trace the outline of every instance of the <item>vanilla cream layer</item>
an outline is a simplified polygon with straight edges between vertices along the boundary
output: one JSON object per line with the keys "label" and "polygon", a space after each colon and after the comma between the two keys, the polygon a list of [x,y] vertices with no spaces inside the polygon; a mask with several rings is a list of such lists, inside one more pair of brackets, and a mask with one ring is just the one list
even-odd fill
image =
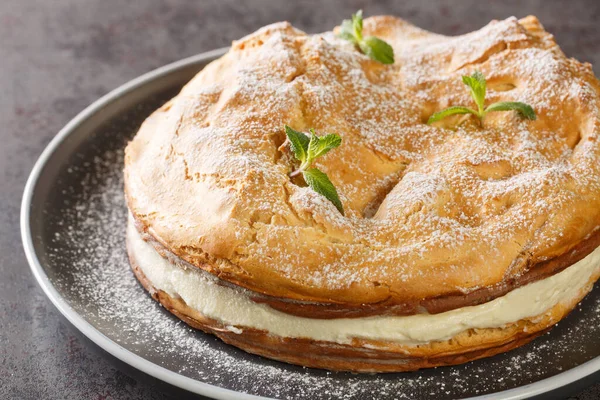
{"label": "vanilla cream layer", "polygon": [[559,303],[568,302],[586,286],[591,278],[600,268],[600,247],[583,259],[558,274],[513,290],[504,296],[483,304],[461,308],[438,314],[422,314],[407,316],[377,316],[358,318],[314,319],[290,315],[273,309],[266,305],[253,302],[245,291],[217,285],[218,278],[198,269],[185,269],[166,260],[149,244],[142,239],[133,224],[129,223],[127,234],[131,251],[143,273],[155,289],[160,289],[173,297],[183,299],[188,306],[205,316],[219,321],[235,333],[241,333],[244,328],[253,328],[267,331],[274,335],[285,337],[305,338],[346,344],[354,338],[391,341],[412,345],[448,339],[470,328],[495,328],[526,318],[542,315]]}

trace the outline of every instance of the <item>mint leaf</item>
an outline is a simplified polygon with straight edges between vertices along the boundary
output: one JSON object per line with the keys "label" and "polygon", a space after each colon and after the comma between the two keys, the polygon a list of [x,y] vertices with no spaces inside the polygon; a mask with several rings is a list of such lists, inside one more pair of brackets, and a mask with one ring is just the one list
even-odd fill
{"label": "mint leaf", "polygon": [[327,134],[320,137],[315,135],[314,129],[311,129],[311,136],[310,141],[308,147],[308,157],[309,163],[313,160],[328,153],[331,150],[340,146],[342,141],[340,136],[336,134]]}
{"label": "mint leaf", "polygon": [[352,23],[355,36],[358,40],[362,40],[363,21],[362,10],[358,10],[355,14],[352,15]]}
{"label": "mint leaf", "polygon": [[301,132],[297,131],[286,125],[285,126],[285,132],[287,137],[290,142],[291,148],[295,156],[299,161],[303,163],[308,160],[308,152],[309,144],[310,140],[308,136]]}
{"label": "mint leaf", "polygon": [[362,31],[363,25],[362,10],[358,10],[357,13],[352,15],[351,20],[343,20],[343,21],[340,27],[340,32],[338,36],[355,44],[362,40]]}
{"label": "mint leaf", "polygon": [[393,48],[386,42],[374,36],[370,36],[363,39],[363,22],[362,9],[353,14],[351,20],[343,20],[338,36],[343,39],[350,41],[355,45],[366,55],[372,59],[380,62],[384,64],[394,64],[394,57]]}
{"label": "mint leaf", "polygon": [[477,104],[479,113],[482,114],[484,110],[484,102],[486,94],[486,80],[482,73],[476,70],[471,76],[462,76],[463,83],[468,86],[471,92],[471,95],[476,104]]}
{"label": "mint leaf", "polygon": [[476,111],[466,107],[457,106],[453,106],[439,112],[435,113],[428,119],[427,124],[431,124],[449,116],[457,114],[465,114],[470,113],[475,115],[479,115]]}
{"label": "mint leaf", "polygon": [[311,168],[303,172],[304,178],[309,187],[326,198],[333,203],[342,215],[344,215],[344,210],[336,189],[325,173],[316,168]]}
{"label": "mint leaf", "polygon": [[536,116],[535,112],[531,106],[525,103],[519,102],[498,102],[490,105],[485,109],[485,113],[496,111],[508,111],[515,110],[525,118],[531,120],[535,120]]}
{"label": "mint leaf", "polygon": [[386,42],[374,36],[370,36],[359,42],[359,46],[363,53],[371,58],[384,64],[394,64],[394,55],[393,48]]}
{"label": "mint leaf", "polygon": [[355,44],[357,43],[357,37],[356,39],[353,23],[351,20],[344,20],[341,25],[340,30],[340,34],[339,32],[338,36]]}

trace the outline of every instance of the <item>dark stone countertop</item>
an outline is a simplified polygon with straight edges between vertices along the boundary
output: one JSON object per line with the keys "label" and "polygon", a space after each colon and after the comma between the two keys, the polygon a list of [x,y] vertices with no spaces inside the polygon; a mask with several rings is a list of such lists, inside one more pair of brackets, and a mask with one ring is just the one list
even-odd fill
{"label": "dark stone countertop", "polygon": [[[597,0],[581,1],[517,1],[487,2],[474,0],[449,2],[439,1],[284,1],[256,0],[244,2],[233,0],[191,1],[173,0],[122,1],[116,0],[1,0],[0,5],[0,191],[0,399],[161,399],[165,397],[152,381],[134,379],[117,369],[111,359],[98,354],[63,321],[35,282],[23,254],[19,232],[19,207],[25,180],[41,151],[60,128],[86,106],[102,95],[133,78],[154,68],[190,55],[228,45],[231,41],[271,22],[286,20],[309,32],[328,30],[361,7],[367,15],[394,14],[405,18],[424,28],[446,34],[459,34],[482,27],[491,19],[500,19],[513,15],[519,17],[536,14],[548,30],[553,33],[567,55],[595,64],[595,72],[600,75],[600,4]],[[588,400],[600,398],[600,383],[570,399]]]}

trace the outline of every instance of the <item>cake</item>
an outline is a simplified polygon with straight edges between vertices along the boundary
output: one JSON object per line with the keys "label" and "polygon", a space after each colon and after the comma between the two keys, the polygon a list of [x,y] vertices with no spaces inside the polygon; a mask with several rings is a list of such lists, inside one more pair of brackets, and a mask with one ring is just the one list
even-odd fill
{"label": "cake", "polygon": [[[229,51],[199,72],[178,95],[148,117],[126,149],[124,176],[129,217],[127,245],[131,266],[138,280],[165,308],[189,324],[246,351],[277,360],[309,367],[360,372],[391,372],[457,364],[511,350],[543,334],[575,308],[600,276],[600,143],[599,83],[588,64],[567,58],[535,17],[494,21],[477,31],[452,38],[428,32],[396,17],[379,16],[359,21],[365,42],[344,35],[345,25],[323,34],[309,35],[285,23],[275,23],[235,42]],[[340,138],[332,150],[313,160],[311,165],[330,181],[339,204],[296,171],[303,171],[286,127],[316,141],[330,132]],[[474,105],[465,81],[470,76],[484,77],[485,103],[520,102],[536,113],[528,118],[514,111],[453,115],[430,124],[435,113],[450,107]],[[394,57],[382,59],[363,45],[370,37],[386,44]]]}

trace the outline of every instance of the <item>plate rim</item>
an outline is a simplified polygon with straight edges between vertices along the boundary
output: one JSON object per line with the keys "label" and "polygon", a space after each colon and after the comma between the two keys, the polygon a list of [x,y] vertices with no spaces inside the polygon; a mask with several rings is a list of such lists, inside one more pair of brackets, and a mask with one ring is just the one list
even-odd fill
{"label": "plate rim", "polygon": [[[207,383],[185,376],[147,360],[116,343],[94,327],[70,306],[52,284],[35,252],[30,223],[30,211],[34,193],[40,176],[49,159],[57,149],[83,122],[110,103],[146,84],[163,76],[197,63],[207,63],[226,53],[229,47],[223,47],[179,60],[150,71],[135,78],[109,92],[88,106],[67,123],[48,143],[34,165],[29,175],[25,186],[21,203],[20,218],[21,238],[27,260],[34,277],[44,293],[63,316],[76,328],[94,343],[121,361],[153,377],[190,392],[218,399],[269,399],[269,398],[232,390]],[[589,361],[550,377],[529,384],[503,391],[468,398],[464,400],[518,400],[546,394],[581,380],[600,371],[600,355]]]}

